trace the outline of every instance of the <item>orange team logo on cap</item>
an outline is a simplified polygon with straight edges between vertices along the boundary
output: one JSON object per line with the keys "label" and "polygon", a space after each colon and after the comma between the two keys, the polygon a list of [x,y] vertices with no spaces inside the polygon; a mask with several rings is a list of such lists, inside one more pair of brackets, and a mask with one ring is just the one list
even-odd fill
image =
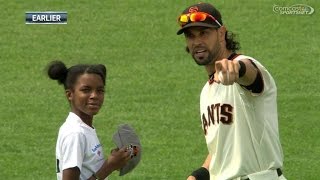
{"label": "orange team logo on cap", "polygon": [[189,13],[199,12],[198,11],[198,7],[196,6],[191,7],[189,9]]}

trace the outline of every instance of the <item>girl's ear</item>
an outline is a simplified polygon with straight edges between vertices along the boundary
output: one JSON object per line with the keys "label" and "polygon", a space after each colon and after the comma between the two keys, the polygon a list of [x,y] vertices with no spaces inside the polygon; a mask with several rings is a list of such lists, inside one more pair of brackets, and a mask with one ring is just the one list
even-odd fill
{"label": "girl's ear", "polygon": [[66,89],[68,90],[65,90],[65,93],[68,100],[71,101],[73,98],[73,94],[71,90],[70,89]]}

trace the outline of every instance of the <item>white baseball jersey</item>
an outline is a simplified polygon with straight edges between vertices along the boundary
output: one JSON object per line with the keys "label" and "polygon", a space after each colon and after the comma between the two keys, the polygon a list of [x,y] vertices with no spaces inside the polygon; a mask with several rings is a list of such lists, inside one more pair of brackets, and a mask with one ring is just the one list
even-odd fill
{"label": "white baseball jersey", "polygon": [[70,112],[65,122],[60,128],[56,146],[57,173],[57,179],[62,180],[62,174],[63,170],[69,168],[78,167],[80,171],[80,180],[86,180],[99,170],[104,162],[104,158],[103,151],[95,130],[86,124],[74,113]]}
{"label": "white baseball jersey", "polygon": [[275,82],[267,70],[256,60],[248,56],[240,55],[233,60],[250,59],[257,66],[261,74],[263,81],[263,92],[256,94],[251,92],[237,83],[227,86],[213,82],[207,82],[201,91],[200,102],[201,120],[209,153],[212,157],[209,169],[211,180],[220,180],[233,179],[257,172],[270,169],[276,169],[282,167],[283,163],[283,154],[279,138],[278,125],[277,103],[276,101],[277,95]]}

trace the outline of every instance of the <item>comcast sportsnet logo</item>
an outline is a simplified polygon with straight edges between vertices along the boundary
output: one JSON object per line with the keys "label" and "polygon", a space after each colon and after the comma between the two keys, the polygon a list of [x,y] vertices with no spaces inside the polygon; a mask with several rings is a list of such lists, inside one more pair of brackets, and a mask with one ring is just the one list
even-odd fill
{"label": "comcast sportsnet logo", "polygon": [[308,5],[304,4],[296,4],[294,5],[288,6],[284,6],[274,5],[273,7],[273,11],[278,14],[283,15],[310,15],[314,13],[314,8]]}

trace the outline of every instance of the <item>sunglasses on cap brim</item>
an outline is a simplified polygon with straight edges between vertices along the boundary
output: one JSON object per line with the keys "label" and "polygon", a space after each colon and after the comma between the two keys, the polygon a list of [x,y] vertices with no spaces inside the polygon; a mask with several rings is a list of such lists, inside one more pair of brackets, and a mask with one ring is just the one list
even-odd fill
{"label": "sunglasses on cap brim", "polygon": [[223,26],[219,23],[220,22],[215,19],[217,18],[215,18],[211,15],[207,13],[203,12],[195,12],[193,13],[183,14],[179,16],[178,21],[179,25],[182,27],[188,23],[191,22],[201,22],[205,21],[208,17],[212,19],[215,23],[219,25],[219,27]]}

